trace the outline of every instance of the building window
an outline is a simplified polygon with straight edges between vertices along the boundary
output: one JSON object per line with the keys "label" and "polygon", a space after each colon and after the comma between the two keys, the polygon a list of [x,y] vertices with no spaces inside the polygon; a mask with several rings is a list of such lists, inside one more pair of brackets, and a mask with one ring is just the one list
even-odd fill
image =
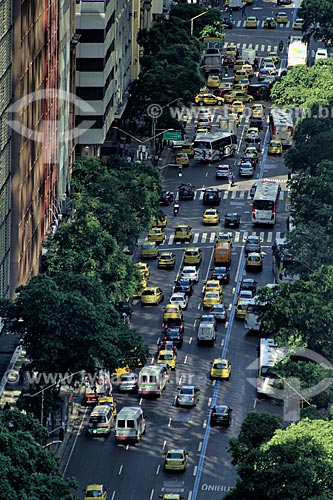
{"label": "building window", "polygon": [[81,43],[103,43],[104,41],[104,30],[102,29],[78,29],[77,28],[76,33],[81,35],[80,42]]}
{"label": "building window", "polygon": [[77,58],[76,63],[76,70],[79,71],[85,71],[100,72],[104,70],[104,59],[102,58]]}
{"label": "building window", "polygon": [[79,116],[75,116],[75,123],[76,127],[79,127],[82,122],[91,121],[95,122],[94,123],[90,128],[91,129],[102,129],[104,124],[104,116],[102,115],[83,115]]}
{"label": "building window", "polygon": [[104,94],[104,88],[102,87],[76,87],[76,92],[77,96],[85,100],[103,100]]}

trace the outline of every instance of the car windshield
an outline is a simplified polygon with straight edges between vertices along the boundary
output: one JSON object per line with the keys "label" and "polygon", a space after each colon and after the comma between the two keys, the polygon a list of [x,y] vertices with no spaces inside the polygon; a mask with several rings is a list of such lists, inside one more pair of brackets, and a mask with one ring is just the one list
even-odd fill
{"label": "car windshield", "polygon": [[219,363],[214,363],[213,368],[218,369],[223,369],[227,368],[227,363],[223,362],[217,362]]}
{"label": "car windshield", "polygon": [[218,298],[219,296],[220,295],[216,292],[209,292],[205,294],[205,295],[207,299]]}
{"label": "car windshield", "polygon": [[162,360],[172,360],[173,358],[172,354],[160,354],[159,359]]}
{"label": "car windshield", "polygon": [[172,256],[168,254],[162,254],[160,257],[161,259],[166,260],[171,260],[172,258]]}
{"label": "car windshield", "polygon": [[171,301],[174,302],[182,302],[184,301],[184,297],[180,296],[173,296],[175,297],[171,297]]}
{"label": "car windshield", "polygon": [[168,452],[167,457],[169,459],[178,460],[182,460],[183,458],[183,454],[180,452]]}
{"label": "car windshield", "polygon": [[144,243],[143,246],[143,248],[147,250],[151,250],[155,248],[155,244],[153,243]]}
{"label": "car windshield", "polygon": [[100,490],[88,490],[85,495],[86,495],[87,498],[95,498],[102,497],[102,491]]}
{"label": "car windshield", "polygon": [[155,295],[155,291],[153,290],[151,290],[147,289],[149,290],[144,290],[142,293],[142,295],[147,296],[151,296],[149,295],[153,296]]}
{"label": "car windshield", "polygon": [[193,393],[193,389],[191,388],[181,388],[180,393],[182,395],[192,395]]}

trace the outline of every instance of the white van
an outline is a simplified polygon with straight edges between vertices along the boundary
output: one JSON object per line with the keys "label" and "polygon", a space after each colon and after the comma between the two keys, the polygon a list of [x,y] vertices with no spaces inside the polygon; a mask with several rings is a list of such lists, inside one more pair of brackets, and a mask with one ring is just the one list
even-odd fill
{"label": "white van", "polygon": [[133,441],[138,442],[141,440],[141,436],[145,433],[146,424],[144,415],[141,407],[123,407],[117,415],[116,419],[115,430],[115,436],[116,442],[127,441]]}
{"label": "white van", "polygon": [[109,435],[112,427],[114,423],[114,419],[113,408],[107,405],[102,405],[100,406],[96,406],[92,412],[89,419],[88,428],[88,435],[91,436],[105,435]]}
{"label": "white van", "polygon": [[197,342],[199,346],[199,344],[208,343],[214,346],[214,344],[216,340],[216,334],[215,327],[213,323],[209,323],[201,322],[203,323],[199,323],[197,337]]}
{"label": "white van", "polygon": [[315,61],[322,59],[326,59],[328,58],[328,54],[327,49],[323,48],[319,48],[316,50],[315,57]]}
{"label": "white van", "polygon": [[164,389],[169,378],[169,373],[166,365],[162,364],[161,365],[155,364],[157,365],[147,365],[142,368],[139,374],[138,385],[138,395],[156,395],[160,397],[163,390]]}

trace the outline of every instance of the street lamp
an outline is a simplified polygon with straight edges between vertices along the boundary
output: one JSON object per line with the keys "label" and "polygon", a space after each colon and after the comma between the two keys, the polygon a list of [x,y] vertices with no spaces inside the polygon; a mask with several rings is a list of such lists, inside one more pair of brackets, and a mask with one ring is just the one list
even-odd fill
{"label": "street lamp", "polygon": [[55,440],[51,442],[46,444],[46,445],[43,446],[43,448],[46,448],[54,444],[61,443],[63,442],[60,440]]}
{"label": "street lamp", "polygon": [[190,30],[190,34],[193,35],[193,21],[197,18],[202,16],[208,13],[210,11],[206,10],[208,11],[205,11],[190,19],[191,26]]}

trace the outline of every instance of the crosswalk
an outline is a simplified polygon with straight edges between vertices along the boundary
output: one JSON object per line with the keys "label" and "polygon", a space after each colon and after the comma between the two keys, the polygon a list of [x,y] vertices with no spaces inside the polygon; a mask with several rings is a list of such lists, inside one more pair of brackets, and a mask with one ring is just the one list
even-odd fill
{"label": "crosswalk", "polygon": [[[261,44],[243,43],[233,43],[231,44],[236,46],[239,50],[240,51],[244,49],[254,49],[258,55],[258,53],[261,53],[266,54],[270,52],[274,52],[279,53],[278,46],[278,45]],[[225,42],[223,46],[224,50],[229,44],[230,46],[231,42]],[[311,50],[310,53],[311,57],[315,57],[315,50]],[[282,55],[282,57],[286,57],[287,53],[285,51]],[[288,25],[283,25],[286,26]]]}
{"label": "crosswalk", "polygon": [[[252,199],[250,195],[250,191],[248,190],[233,190],[232,188],[228,190],[222,190],[221,193],[221,198],[224,200],[230,199],[233,200],[237,199],[239,200],[243,200],[247,199],[248,200]],[[201,200],[203,199],[204,191],[204,189],[200,190],[196,190],[194,195],[194,199]],[[281,190],[279,196],[280,201],[283,201],[285,196],[286,191]],[[176,202],[177,200],[178,202],[179,198],[178,192],[176,195]]]}
{"label": "crosswalk", "polygon": [[[267,244],[272,244],[273,238],[277,238],[281,237],[281,233],[272,231],[266,232],[247,231],[245,230],[234,231],[234,232],[227,228],[226,232],[232,233],[232,240],[234,244],[243,243],[249,235],[255,235],[260,237],[264,246],[267,242]],[[185,243],[186,245],[207,244],[214,245],[218,232],[193,232],[191,243]],[[167,246],[180,245],[185,244],[174,240],[174,234],[166,235],[164,242],[159,245],[160,248]]]}
{"label": "crosswalk", "polygon": [[[288,23],[279,23],[276,25],[276,29],[280,29],[289,28],[292,26],[292,22],[290,21],[286,22]],[[246,22],[245,20],[246,19],[236,20],[234,26],[238,28],[246,28]],[[262,20],[257,23],[257,29],[264,28],[264,24],[265,20]],[[272,30],[268,29],[268,32]],[[250,27],[249,30],[250,32]]]}

